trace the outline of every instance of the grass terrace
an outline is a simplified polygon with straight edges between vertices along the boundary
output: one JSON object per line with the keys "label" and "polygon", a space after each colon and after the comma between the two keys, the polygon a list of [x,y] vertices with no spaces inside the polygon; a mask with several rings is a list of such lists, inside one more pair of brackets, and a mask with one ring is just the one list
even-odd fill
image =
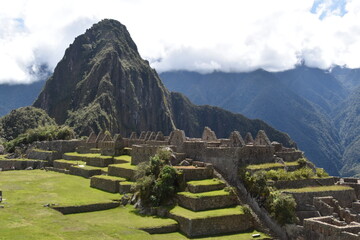
{"label": "grass terrace", "polygon": [[114,160],[123,160],[129,162],[131,162],[131,156],[127,155],[120,155],[122,156],[118,156],[114,157]]}
{"label": "grass terrace", "polygon": [[284,168],[286,166],[299,166],[299,163],[296,161],[292,162],[285,162],[285,165],[280,163],[268,163],[252,165],[249,165],[245,168],[248,170],[264,170],[280,168]]}
{"label": "grass terrace", "polygon": [[59,159],[54,161],[57,161],[55,162],[66,163],[72,164],[76,163],[78,165],[86,165],[86,162],[78,160],[69,160]]}
{"label": "grass terrace", "polygon": [[129,169],[136,170],[137,165],[136,167],[136,165],[131,165],[130,161],[129,163],[127,163],[113,164],[110,166],[121,167],[119,168]]}
{"label": "grass terrace", "polygon": [[195,181],[191,181],[187,182],[187,184],[195,186],[199,186],[212,185],[216,185],[224,183],[220,180],[215,178],[213,179],[208,179]]}
{"label": "grass terrace", "polygon": [[3,157],[5,158],[0,157],[0,161],[21,161],[36,162],[47,162],[47,161],[35,159],[19,158],[10,158],[10,159]]}
{"label": "grass terrace", "polygon": [[212,191],[199,193],[183,192],[179,192],[178,195],[181,195],[192,198],[201,198],[205,197],[222,196],[227,196],[231,194],[231,192],[230,191],[222,190],[218,190],[216,191]]}
{"label": "grass terrace", "polygon": [[348,186],[338,185],[333,185],[329,186],[311,187],[300,188],[292,189],[284,189],[280,191],[287,192],[301,193],[308,192],[315,192],[332,191],[341,191],[350,190],[354,189]]}
{"label": "grass terrace", "polygon": [[56,151],[50,151],[39,149],[33,148],[32,151],[37,152],[49,153],[53,153]]}
{"label": "grass terrace", "polygon": [[107,172],[108,170],[108,168],[106,167],[97,167],[85,165],[75,165],[71,167],[79,168],[87,170],[92,170],[99,169],[103,171],[103,172]]}
{"label": "grass terrace", "polygon": [[226,208],[211,210],[201,211],[195,212],[179,206],[175,206],[170,212],[172,214],[180,216],[191,219],[202,219],[212,217],[216,217],[226,215],[230,215],[245,214],[243,208],[244,207],[238,206],[234,207]]}
{"label": "grass terrace", "polygon": [[99,153],[92,153],[82,154],[75,152],[69,152],[71,153],[66,153],[63,155],[76,157],[93,158],[103,158],[107,159],[110,158],[114,158],[111,156],[106,156],[102,155]]}
{"label": "grass terrace", "polygon": [[126,182],[128,181],[124,178],[113,176],[103,175],[99,175],[101,176],[95,176],[98,178],[110,180],[115,181],[120,180],[122,182]]}
{"label": "grass terrace", "polygon": [[[3,201],[1,205],[5,207],[0,209],[0,240],[7,240],[61,240],[74,239],[85,240],[98,239],[115,240],[119,239],[126,240],[177,240],[188,239],[180,233],[160,234],[152,235],[137,229],[166,226],[174,224],[175,220],[141,215],[131,206],[121,207],[103,211],[65,215],[48,207],[44,207],[45,204],[78,205],[109,201],[121,198],[120,194],[113,194],[89,187],[89,180],[85,178],[53,172],[40,170],[31,171],[9,171],[0,173],[0,188],[3,192]],[[253,231],[218,237],[205,237],[200,239],[248,240],[253,239],[251,235],[259,232]],[[214,216],[228,213],[233,214],[243,212],[241,207],[224,209],[201,212],[201,217]],[[177,207],[172,210],[180,214],[190,215],[191,211]],[[261,239],[269,237],[261,233],[261,237],[255,239]]]}

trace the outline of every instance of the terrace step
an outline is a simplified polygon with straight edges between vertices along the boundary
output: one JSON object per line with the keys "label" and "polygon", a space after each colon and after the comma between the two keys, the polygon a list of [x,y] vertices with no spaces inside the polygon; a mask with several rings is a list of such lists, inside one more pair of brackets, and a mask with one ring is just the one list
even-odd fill
{"label": "terrace step", "polygon": [[71,160],[75,161],[78,160],[86,162],[87,165],[97,167],[106,167],[109,165],[114,163],[114,160],[112,156],[105,156],[98,154],[94,153],[86,154],[81,154],[74,152],[72,153],[67,153],[63,154],[63,158],[66,160]]}
{"label": "terrace step", "polygon": [[114,164],[129,163],[131,162],[131,156],[129,155],[122,155],[120,156],[114,157]]}
{"label": "terrace step", "polygon": [[237,200],[234,194],[230,192],[223,190],[218,190],[216,191],[212,191],[200,193],[181,192],[177,193],[177,198],[180,206],[189,209],[193,211],[199,211],[229,207],[233,206],[237,204]]}
{"label": "terrace step", "polygon": [[69,174],[80,176],[87,178],[89,178],[95,175],[101,175],[104,171],[104,169],[98,167],[86,166],[71,166],[69,170]]}
{"label": "terrace step", "polygon": [[198,180],[187,182],[187,188],[189,192],[194,193],[198,193],[212,191],[223,189],[226,186],[225,183],[218,179],[214,178],[212,179]]}
{"label": "terrace step", "polygon": [[53,165],[54,168],[61,169],[69,170],[71,166],[81,165],[85,165],[87,163],[82,161],[78,161],[68,160],[61,159],[59,160],[54,160]]}
{"label": "terrace step", "polygon": [[89,153],[100,154],[101,153],[101,149],[97,148],[91,148],[90,150],[89,148]]}
{"label": "terrace step", "polygon": [[125,178],[131,181],[135,181],[135,172],[136,166],[129,163],[124,163],[120,164],[112,164],[108,166],[108,175],[113,176],[115,176]]}
{"label": "terrace step", "polygon": [[200,180],[209,179],[213,178],[213,168],[209,166],[205,167],[186,166],[174,166],[175,169],[180,170],[182,171],[184,175],[185,181]]}
{"label": "terrace step", "polygon": [[119,182],[119,193],[122,194],[130,193],[131,192],[131,188],[135,182],[127,181],[123,181],[125,182]]}
{"label": "terrace step", "polygon": [[105,191],[113,193],[118,193],[119,191],[119,184],[120,182],[124,182],[127,180],[126,179],[118,177],[103,175],[96,175],[91,177],[90,186],[91,187],[99,189]]}
{"label": "terrace step", "polygon": [[182,232],[188,237],[195,237],[215,235],[225,234],[239,232],[244,231],[250,229],[253,225],[250,214],[244,214],[243,208],[239,206],[228,208],[196,212],[177,206],[171,210],[169,214],[174,220],[178,221],[180,230]]}

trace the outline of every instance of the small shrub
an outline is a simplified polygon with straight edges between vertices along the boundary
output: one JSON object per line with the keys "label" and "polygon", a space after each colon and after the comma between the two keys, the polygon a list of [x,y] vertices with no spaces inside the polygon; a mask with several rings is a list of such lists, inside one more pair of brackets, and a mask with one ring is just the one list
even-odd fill
{"label": "small shrub", "polygon": [[245,205],[243,207],[242,205],[243,212],[246,214],[251,214],[251,210],[250,210],[249,206]]}
{"label": "small shrub", "polygon": [[179,187],[179,184],[177,180],[178,174],[176,169],[166,164],[166,159],[162,159],[169,155],[161,151],[160,155],[156,154],[156,155],[150,158],[149,162],[139,164],[136,171],[136,175],[138,178],[135,185],[135,191],[139,192],[140,199],[144,206],[151,207],[156,207],[161,205],[174,196]]}
{"label": "small shrub", "polygon": [[329,174],[322,168],[317,168],[316,171],[317,178],[318,177],[320,178],[329,177]]}
{"label": "small shrub", "polygon": [[271,214],[281,225],[295,223],[297,220],[295,209],[296,209],[296,203],[294,198],[290,195],[282,193],[278,191],[275,191],[270,194],[269,205]]}
{"label": "small shrub", "polygon": [[296,161],[298,162],[300,168],[306,167],[309,161],[305,158],[300,158]]}

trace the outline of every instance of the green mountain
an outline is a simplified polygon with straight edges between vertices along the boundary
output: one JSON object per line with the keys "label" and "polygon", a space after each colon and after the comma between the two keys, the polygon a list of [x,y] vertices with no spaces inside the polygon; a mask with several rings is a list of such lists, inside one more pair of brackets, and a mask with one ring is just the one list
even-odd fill
{"label": "green mountain", "polygon": [[54,119],[50,118],[44,110],[32,107],[23,107],[12,111],[7,115],[0,118],[0,138],[3,138],[7,140],[11,140],[15,138],[19,135],[26,132],[28,129],[32,129],[41,126],[50,125],[54,125],[55,123]]}
{"label": "green mountain", "polygon": [[344,165],[341,171],[342,175],[351,176],[356,175],[360,178],[360,87],[357,87],[345,102],[338,106],[336,113],[335,122],[339,130],[342,141],[342,143],[345,147],[345,149],[342,160]]}
{"label": "green mountain", "polygon": [[177,93],[170,93],[164,86],[155,70],[150,68],[149,63],[142,59],[125,26],[114,20],[103,20],[89,29],[82,35],[78,36],[66,51],[64,57],[57,65],[53,74],[49,79],[33,106],[43,109],[60,124],[65,123],[74,127],[79,134],[88,134],[92,131],[106,129],[113,133],[128,135],[133,131],[163,131],[166,135],[176,128],[183,129],[189,137],[197,137],[201,135],[204,126],[209,126],[217,133],[218,137],[228,137],[231,131],[240,130],[243,134],[248,131],[254,133],[260,129],[264,129],[272,140],[281,142],[287,146],[294,145],[288,135],[280,132],[259,120],[250,120],[239,114],[234,114],[216,107],[194,105],[182,95]]}
{"label": "green mountain", "polygon": [[307,157],[317,165],[325,168],[331,174],[338,175],[342,165],[341,159],[343,150],[337,130],[330,116],[331,109],[337,102],[341,102],[346,97],[346,92],[334,77],[321,70],[304,67],[280,73],[272,73],[261,70],[248,73],[228,73],[216,72],[209,74],[202,74],[183,71],[162,73],[160,76],[168,88],[173,91],[178,91],[185,94],[196,104],[211,104],[231,111],[240,113],[252,118],[263,119],[279,130],[289,133],[291,138],[295,140],[300,148],[305,151]]}

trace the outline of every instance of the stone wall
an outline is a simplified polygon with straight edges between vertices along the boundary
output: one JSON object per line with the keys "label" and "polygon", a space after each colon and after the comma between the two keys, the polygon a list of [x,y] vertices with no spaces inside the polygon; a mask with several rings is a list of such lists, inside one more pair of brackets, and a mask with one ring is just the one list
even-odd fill
{"label": "stone wall", "polygon": [[51,165],[52,165],[54,160],[57,159],[61,159],[61,155],[62,156],[59,152],[55,151],[48,151],[32,148],[34,149],[29,149],[26,153],[27,158],[32,159],[43,160],[48,162],[50,166]]}
{"label": "stone wall", "polygon": [[333,185],[335,184],[335,180],[333,177],[328,177],[330,178],[309,179],[296,180],[286,181],[276,181],[274,184],[274,186],[278,189],[282,189],[301,188],[311,186],[328,186]]}
{"label": "stone wall", "polygon": [[360,235],[358,233],[360,230],[360,223],[354,223],[351,225],[347,225],[342,222],[337,220],[330,216],[325,216],[327,217],[322,217],[306,219],[304,221],[304,225],[305,235],[307,239],[331,240],[346,240],[359,239]]}
{"label": "stone wall", "polygon": [[360,184],[358,183],[352,182],[348,181],[350,182],[340,182],[341,185],[346,185],[353,188],[358,199],[360,199]]}
{"label": "stone wall", "polygon": [[62,155],[63,153],[70,152],[75,152],[77,147],[81,145],[80,144],[83,142],[80,140],[55,140],[53,141],[46,141],[36,142],[32,144],[32,147],[48,151],[54,151],[58,152]]}
{"label": "stone wall", "polygon": [[149,159],[150,157],[155,155],[159,148],[160,150],[161,146],[155,146],[147,145],[143,144],[145,145],[133,145],[132,148],[132,155],[131,164],[136,165],[137,165],[142,162],[149,161]]}
{"label": "stone wall", "polygon": [[343,207],[349,207],[349,209],[352,205],[352,202],[356,200],[356,196],[354,191],[351,188],[350,190],[334,191],[330,191],[308,192],[287,192],[293,195],[293,196],[297,204],[297,210],[302,210],[301,207],[307,205],[312,205],[313,203],[313,198],[315,197],[319,197],[332,196],[339,201],[340,205]]}
{"label": "stone wall", "polygon": [[304,157],[304,153],[302,151],[295,150],[293,151],[274,152],[276,156],[283,159],[283,161],[288,162],[292,162]]}
{"label": "stone wall", "polygon": [[250,164],[260,164],[265,163],[274,162],[274,147],[270,146],[257,146],[247,145],[244,147],[242,147],[240,152],[239,153],[239,166],[242,166]]}
{"label": "stone wall", "polygon": [[23,170],[31,167],[33,169],[40,169],[46,167],[48,163],[46,161],[36,160],[0,160],[0,167],[3,171],[6,170]]}
{"label": "stone wall", "polygon": [[205,148],[201,157],[201,160],[207,163],[211,163],[217,170],[221,172],[221,174],[225,175],[232,181],[233,181],[238,178],[238,166],[239,162],[238,161],[239,151],[241,151],[241,149],[237,148]]}

